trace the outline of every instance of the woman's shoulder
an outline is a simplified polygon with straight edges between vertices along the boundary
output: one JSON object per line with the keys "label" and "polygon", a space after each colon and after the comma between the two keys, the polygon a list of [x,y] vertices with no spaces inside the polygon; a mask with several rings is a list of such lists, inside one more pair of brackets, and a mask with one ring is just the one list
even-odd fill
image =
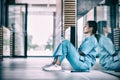
{"label": "woman's shoulder", "polygon": [[89,40],[94,43],[98,42],[97,41],[97,39],[95,35],[93,35],[89,37]]}
{"label": "woman's shoulder", "polygon": [[100,33],[100,38],[103,39],[110,39],[108,37],[101,34]]}
{"label": "woman's shoulder", "polygon": [[99,43],[100,42],[107,43],[108,42],[112,42],[111,39],[106,36],[102,35],[100,35]]}
{"label": "woman's shoulder", "polygon": [[91,36],[92,39],[96,39],[100,37],[100,35],[96,34]]}

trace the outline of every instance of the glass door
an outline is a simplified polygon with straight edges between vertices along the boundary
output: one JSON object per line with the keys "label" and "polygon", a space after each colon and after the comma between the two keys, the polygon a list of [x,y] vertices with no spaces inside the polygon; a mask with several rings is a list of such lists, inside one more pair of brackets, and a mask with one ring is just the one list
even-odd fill
{"label": "glass door", "polygon": [[10,38],[10,55],[14,57],[27,57],[27,51],[26,53],[27,49],[27,4],[9,4],[8,7],[8,24],[11,29]]}

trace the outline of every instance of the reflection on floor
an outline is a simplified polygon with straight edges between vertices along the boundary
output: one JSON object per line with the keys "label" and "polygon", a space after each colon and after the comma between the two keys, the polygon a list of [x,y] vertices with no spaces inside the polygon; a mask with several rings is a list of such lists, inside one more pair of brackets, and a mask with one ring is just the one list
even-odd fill
{"label": "reflection on floor", "polygon": [[61,71],[51,72],[44,71],[42,70],[42,66],[44,66],[44,65],[49,63],[53,60],[52,59],[51,57],[41,57],[35,58],[37,57],[31,58],[31,57],[29,58],[3,58],[5,59],[1,62],[0,63],[0,80],[120,80],[120,77],[115,76],[107,73],[101,72],[103,71],[93,70],[93,69],[89,72],[69,72],[70,67],[71,68],[69,64],[64,62],[62,65],[63,69],[67,69],[63,72]]}

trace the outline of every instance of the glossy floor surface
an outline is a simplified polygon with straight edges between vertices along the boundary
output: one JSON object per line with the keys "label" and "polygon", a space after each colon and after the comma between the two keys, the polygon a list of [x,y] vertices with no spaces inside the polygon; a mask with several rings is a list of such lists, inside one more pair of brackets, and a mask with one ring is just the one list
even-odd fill
{"label": "glossy floor surface", "polygon": [[[62,68],[65,70],[63,71],[53,71],[49,72],[42,70],[42,67],[46,64],[50,63],[52,60],[52,58],[50,57],[37,57],[39,58],[33,57],[29,57],[27,58],[4,58],[3,61],[0,62],[0,80],[120,80],[120,77],[115,75],[110,74],[97,70],[92,69],[90,72],[70,72],[71,67],[70,66],[68,63],[64,62],[63,61]],[[119,72],[115,73],[118,74],[119,74]]]}

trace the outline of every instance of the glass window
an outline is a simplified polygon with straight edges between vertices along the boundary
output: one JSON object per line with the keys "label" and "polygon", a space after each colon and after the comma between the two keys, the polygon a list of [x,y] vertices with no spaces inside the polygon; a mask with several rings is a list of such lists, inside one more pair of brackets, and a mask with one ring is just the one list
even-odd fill
{"label": "glass window", "polygon": [[8,6],[8,24],[9,26],[7,27],[11,28],[11,31],[5,28],[4,29],[4,56],[11,56],[9,55],[14,56],[25,56],[25,40],[24,42],[25,38],[25,31],[26,33],[25,28],[26,26],[25,25],[26,17],[25,19],[26,13],[26,6],[21,4],[22,5],[13,4],[12,6],[12,4]]}
{"label": "glass window", "polygon": [[[107,6],[97,6],[97,12],[96,10],[97,16],[97,21],[103,20],[110,20],[110,8]],[[109,22],[110,21],[108,21],[108,22]]]}
{"label": "glass window", "polygon": [[86,17],[88,22],[88,20],[94,20],[94,8],[88,12],[86,16],[88,17]]}
{"label": "glass window", "polygon": [[[96,7],[96,13],[97,15],[96,15],[97,20],[96,20],[98,22],[98,33],[103,34],[104,32],[103,32],[103,27],[108,27],[108,29],[107,29],[111,35],[111,27],[110,27],[110,7],[107,6],[98,6]],[[112,37],[109,37],[112,38]],[[112,35],[111,36],[112,36]]]}
{"label": "glass window", "polygon": [[8,27],[8,29],[5,27],[3,27],[3,37],[4,35],[3,40],[3,54],[4,52],[3,56],[10,56],[10,31]]}
{"label": "glass window", "polygon": [[83,35],[83,17],[79,19],[77,23],[78,23],[78,32],[77,30],[78,34],[78,48],[81,43]]}
{"label": "glass window", "polygon": [[33,13],[28,13],[28,51],[27,49],[28,56],[52,56],[53,46],[52,48],[53,44],[53,14],[51,13],[52,14],[47,14],[43,12],[43,15],[42,13],[40,14],[36,12],[31,12]]}

